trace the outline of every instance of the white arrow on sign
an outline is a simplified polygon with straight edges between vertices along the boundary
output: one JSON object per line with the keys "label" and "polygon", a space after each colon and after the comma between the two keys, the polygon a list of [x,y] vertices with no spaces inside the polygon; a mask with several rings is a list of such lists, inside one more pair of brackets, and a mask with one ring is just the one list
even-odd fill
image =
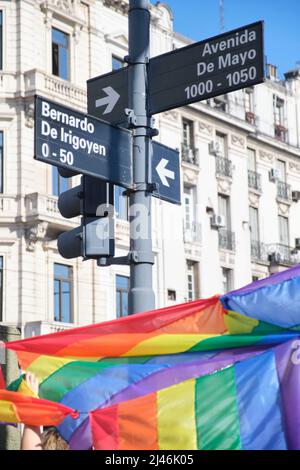
{"label": "white arrow on sign", "polygon": [[156,170],[162,182],[162,184],[168,187],[170,187],[170,185],[167,179],[168,178],[175,180],[175,173],[172,171],[167,169],[166,167],[169,162],[168,160],[163,158],[156,167]]}
{"label": "white arrow on sign", "polygon": [[120,97],[120,95],[110,86],[109,86],[102,89],[106,94],[107,96],[103,98],[95,100],[95,107],[97,108],[102,106],[107,105],[105,111],[104,109],[103,114],[107,114],[111,112],[114,108],[116,104]]}

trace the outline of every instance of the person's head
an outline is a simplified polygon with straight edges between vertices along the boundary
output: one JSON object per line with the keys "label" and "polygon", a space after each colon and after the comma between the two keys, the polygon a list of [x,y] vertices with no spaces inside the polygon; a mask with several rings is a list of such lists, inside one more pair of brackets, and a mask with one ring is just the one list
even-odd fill
{"label": "person's head", "polygon": [[58,432],[55,427],[48,427],[50,428],[45,428],[43,432],[41,437],[43,450],[69,450],[69,444],[62,438]]}

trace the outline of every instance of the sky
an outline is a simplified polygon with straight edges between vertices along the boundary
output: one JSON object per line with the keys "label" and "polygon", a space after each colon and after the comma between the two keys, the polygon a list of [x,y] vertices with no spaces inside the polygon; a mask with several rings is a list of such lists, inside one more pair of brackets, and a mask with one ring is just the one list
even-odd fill
{"label": "sky", "polygon": [[[224,8],[224,32],[234,29],[259,20],[265,20],[265,53],[268,63],[278,66],[278,77],[283,78],[283,73],[296,67],[296,63],[300,61],[300,0],[223,0]],[[220,19],[219,0],[162,0],[161,3],[166,3],[172,8],[174,19],[174,30],[196,41],[202,40],[221,33]],[[153,0],[152,3],[157,3]]]}

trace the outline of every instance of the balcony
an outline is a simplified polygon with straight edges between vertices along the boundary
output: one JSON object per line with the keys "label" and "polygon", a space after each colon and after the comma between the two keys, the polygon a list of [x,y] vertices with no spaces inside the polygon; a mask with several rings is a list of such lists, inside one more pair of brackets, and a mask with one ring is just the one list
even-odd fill
{"label": "balcony", "polygon": [[282,181],[277,181],[277,197],[284,200],[289,201],[291,201],[291,186],[288,184]]}
{"label": "balcony", "polygon": [[73,228],[78,225],[80,225],[80,221],[77,217],[73,219],[68,220],[62,217],[59,211],[58,206],[58,198],[55,196],[50,196],[39,193],[32,193],[25,196],[24,201],[26,222],[30,222],[45,221],[55,226],[60,230],[65,230]]}
{"label": "balcony", "polygon": [[269,264],[269,254],[268,245],[256,240],[251,240],[251,257],[253,261],[265,263]]}
{"label": "balcony", "polygon": [[252,125],[255,125],[256,123],[256,117],[254,113],[249,111],[246,111],[245,114],[245,118],[246,122],[247,122]]}
{"label": "balcony", "polygon": [[182,144],[181,149],[182,161],[188,163],[195,165],[198,165],[199,163],[199,150],[194,148],[192,148],[184,144]]}
{"label": "balcony", "polygon": [[183,234],[184,242],[187,243],[196,243],[200,244],[201,242],[201,224],[198,223],[194,221],[188,225],[184,222],[183,230]]}
{"label": "balcony", "polygon": [[31,322],[27,322],[25,326],[24,333],[24,338],[29,338],[35,336],[47,334],[54,333],[61,331],[68,330],[77,326],[76,324],[71,323],[67,323],[52,321],[33,321]]}
{"label": "balcony", "polygon": [[261,175],[258,173],[254,171],[248,170],[248,187],[257,191],[261,192]]}
{"label": "balcony", "polygon": [[219,248],[222,249],[233,251],[235,251],[235,233],[225,229],[219,229],[218,233],[219,237]]}
{"label": "balcony", "polygon": [[280,244],[272,244],[274,245],[269,245],[268,249],[269,253],[269,259],[271,266],[281,265],[286,266],[291,266],[300,262],[300,259],[298,251],[286,245]]}
{"label": "balcony", "polygon": [[221,157],[216,157],[216,175],[219,176],[223,176],[231,178],[232,176],[232,163],[229,159]]}
{"label": "balcony", "polygon": [[276,139],[282,142],[287,142],[287,133],[288,129],[282,125],[280,124],[276,124],[275,122],[274,127],[274,134]]}
{"label": "balcony", "polygon": [[86,90],[75,85],[68,81],[61,79],[60,78],[46,73],[37,69],[33,69],[24,73],[25,92],[26,96],[31,96],[35,94],[46,94],[63,101],[70,106],[76,104],[85,110],[87,99]]}

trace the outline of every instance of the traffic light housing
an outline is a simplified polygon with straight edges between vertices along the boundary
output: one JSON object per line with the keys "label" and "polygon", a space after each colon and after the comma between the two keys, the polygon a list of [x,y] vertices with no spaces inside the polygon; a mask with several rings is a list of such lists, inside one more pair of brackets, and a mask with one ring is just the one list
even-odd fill
{"label": "traffic light housing", "polygon": [[[61,256],[68,259],[79,257],[81,256],[86,259],[95,259],[114,256],[114,230],[113,207],[114,203],[113,196],[113,185],[109,183],[104,182],[97,178],[84,175],[81,178],[81,184],[64,192],[59,196],[58,203],[58,207],[63,217],[68,218],[72,218],[81,215],[82,217],[80,226],[59,235],[58,240],[58,250]],[[64,174],[63,176],[74,176],[70,172],[68,175]]]}

